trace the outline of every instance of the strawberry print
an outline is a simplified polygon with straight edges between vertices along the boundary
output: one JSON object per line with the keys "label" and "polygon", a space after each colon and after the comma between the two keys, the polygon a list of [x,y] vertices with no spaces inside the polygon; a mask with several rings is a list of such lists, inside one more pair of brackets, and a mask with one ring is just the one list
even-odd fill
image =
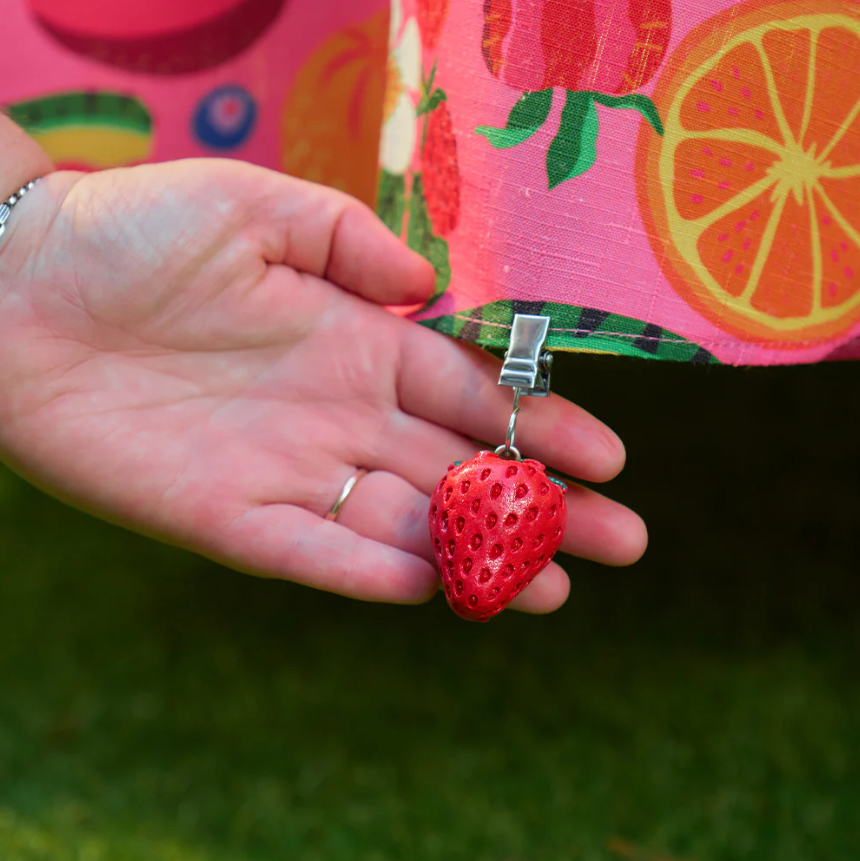
{"label": "strawberry print", "polygon": [[460,176],[457,161],[457,149],[451,117],[446,101],[442,100],[427,116],[426,137],[422,155],[422,175],[428,215],[435,234],[444,238],[457,227],[460,207]]}
{"label": "strawberry print", "polygon": [[606,94],[624,95],[641,88],[653,77],[665,57],[671,37],[672,7],[670,0],[485,0],[482,51],[489,72],[509,86],[523,92],[536,92],[555,87],[571,91],[593,89]]}
{"label": "strawberry print", "polygon": [[474,130],[499,150],[518,146],[537,132],[549,119],[554,99],[564,98],[559,126],[546,154],[546,173],[549,190],[588,171],[596,162],[600,119],[597,107],[638,111],[661,137],[665,131],[657,107],[651,98],[637,91],[655,76],[667,53],[672,33],[672,0],[485,0],[482,51],[490,75],[522,94],[511,109],[505,127],[479,126]]}
{"label": "strawberry print", "polygon": [[417,0],[417,15],[422,42],[427,49],[432,51],[436,46],[448,12],[449,0]]}
{"label": "strawberry print", "polygon": [[485,622],[503,610],[549,563],[561,544],[566,519],[565,486],[547,476],[544,465],[535,460],[510,461],[485,450],[468,462],[452,465],[432,495],[429,517],[430,533],[447,600],[454,611],[467,620]]}

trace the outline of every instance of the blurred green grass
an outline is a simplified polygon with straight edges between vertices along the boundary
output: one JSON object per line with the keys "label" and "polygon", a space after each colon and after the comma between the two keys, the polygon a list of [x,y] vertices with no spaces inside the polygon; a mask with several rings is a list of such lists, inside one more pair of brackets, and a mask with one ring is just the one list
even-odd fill
{"label": "blurred green grass", "polygon": [[696,861],[856,861],[860,856],[860,563],[860,409],[857,365],[766,370],[678,367],[584,356],[557,356],[555,386],[612,424],[628,442],[629,467],[610,492],[643,513],[652,529],[652,548],[640,566],[617,571],[567,559],[574,584],[569,604],[553,617],[533,618],[507,613],[486,627],[462,623],[438,600],[420,609],[362,605],[286,584],[240,577],[176,549],[162,547],[63,507],[3,471],[0,484],[0,860],[11,861],[601,861],[681,858]]}

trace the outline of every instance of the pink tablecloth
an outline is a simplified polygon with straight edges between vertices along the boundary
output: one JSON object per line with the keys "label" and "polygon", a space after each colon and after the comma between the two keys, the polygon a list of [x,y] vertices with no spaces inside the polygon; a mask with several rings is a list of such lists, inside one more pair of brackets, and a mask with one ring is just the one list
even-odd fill
{"label": "pink tablecloth", "polygon": [[437,266],[437,296],[415,319],[453,336],[491,346],[505,346],[513,314],[524,310],[551,316],[550,347],[686,361],[743,364],[799,363],[860,356],[860,3],[849,0],[391,0],[354,0],[12,0],[4,5],[4,49],[0,57],[0,100],[62,166],[91,170],[148,161],[210,155],[240,158],[342,188],[373,204],[388,225]]}

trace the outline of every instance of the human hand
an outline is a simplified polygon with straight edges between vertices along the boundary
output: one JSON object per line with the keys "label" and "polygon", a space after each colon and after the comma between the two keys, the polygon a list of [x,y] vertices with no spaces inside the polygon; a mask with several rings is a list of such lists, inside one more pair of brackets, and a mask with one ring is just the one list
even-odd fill
{"label": "human hand", "polygon": [[[472,440],[502,439],[510,411],[510,392],[497,387],[498,360],[388,313],[380,304],[418,304],[433,291],[431,267],[407,249],[364,207],[339,193],[235,161],[194,160],[88,174],[52,173],[17,207],[0,249],[0,458],[51,494],[91,513],[249,573],[284,578],[361,599],[407,603],[427,600],[438,588],[426,518],[429,494],[452,461],[469,459],[477,450]],[[624,449],[612,431],[574,405],[556,396],[531,404],[517,434],[520,448],[553,468],[593,482],[611,478],[623,467]],[[589,490],[571,487],[565,551],[612,565],[632,563],[645,551],[645,527],[635,513]],[[565,600],[570,582],[554,562],[520,595],[515,606],[538,613],[555,609]],[[333,523],[323,517],[356,467],[369,469]]]}

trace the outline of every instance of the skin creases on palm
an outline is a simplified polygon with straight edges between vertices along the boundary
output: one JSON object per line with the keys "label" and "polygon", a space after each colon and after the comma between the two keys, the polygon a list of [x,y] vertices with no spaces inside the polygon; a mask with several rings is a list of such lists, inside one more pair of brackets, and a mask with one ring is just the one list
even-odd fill
{"label": "skin creases on palm", "polygon": [[[409,603],[428,599],[438,588],[426,520],[428,496],[450,462],[473,456],[476,440],[494,439],[507,423],[509,395],[496,386],[497,360],[390,314],[380,305],[417,305],[434,290],[431,267],[407,249],[362,205],[333,191],[242,163],[204,159],[88,174],[52,173],[20,207],[0,250],[0,457],[29,480],[84,510],[254,574],[287,578],[361,599]],[[555,397],[536,407],[522,441],[551,467],[594,482],[609,479],[623,466],[623,446],[611,431],[580,408]],[[594,492],[573,486],[570,501],[574,519],[564,550],[609,564],[629,564],[645,551],[645,527],[634,513]],[[564,602],[569,584],[562,568],[553,564],[517,599],[521,608],[541,612]],[[368,469],[334,524],[322,518],[348,477],[360,466]]]}

